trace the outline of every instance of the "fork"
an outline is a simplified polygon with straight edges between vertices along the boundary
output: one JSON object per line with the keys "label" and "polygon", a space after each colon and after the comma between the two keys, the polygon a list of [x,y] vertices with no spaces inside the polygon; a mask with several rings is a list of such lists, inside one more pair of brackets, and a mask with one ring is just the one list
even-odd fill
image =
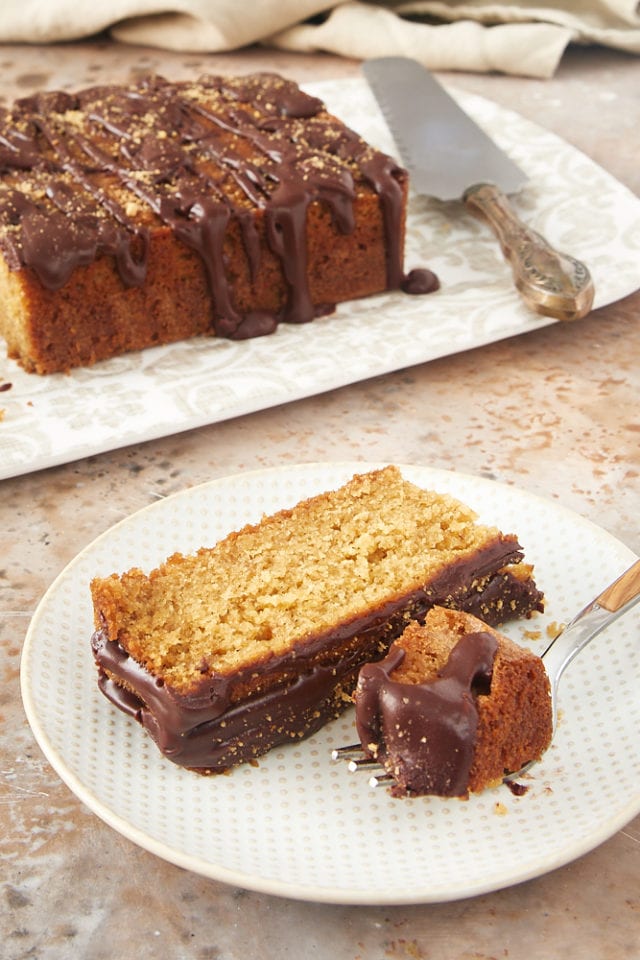
{"label": "fork", "polygon": [[[637,560],[622,574],[576,615],[555,637],[541,655],[550,681],[552,713],[552,738],[555,734],[558,721],[558,687],[565,670],[578,654],[604,629],[617,619],[628,612],[640,599],[640,560]],[[531,760],[517,771],[508,773],[504,778],[504,782],[511,782],[518,779],[535,765],[539,760]]]}
{"label": "fork", "polygon": [[[575,616],[554,638],[543,652],[542,657],[550,683],[552,715],[552,739],[555,734],[558,721],[558,689],[560,680],[565,670],[578,654],[604,629],[617,619],[628,612],[640,599],[640,559],[635,561],[632,565]],[[348,759],[350,772],[380,767],[376,760],[363,757],[361,745],[356,744],[333,749],[332,759]],[[524,775],[539,761],[533,759],[516,771],[507,773],[504,777],[504,783],[511,783]],[[372,787],[393,780],[392,774],[372,775],[369,782]]]}

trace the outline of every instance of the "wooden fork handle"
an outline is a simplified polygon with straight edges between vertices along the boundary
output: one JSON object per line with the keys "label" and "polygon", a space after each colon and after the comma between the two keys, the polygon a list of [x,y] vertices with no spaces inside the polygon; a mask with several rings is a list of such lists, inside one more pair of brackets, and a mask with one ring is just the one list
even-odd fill
{"label": "wooden fork handle", "polygon": [[624,614],[640,600],[640,560],[637,560],[616,580],[604,589],[601,594],[586,606],[551,643],[542,656],[554,690],[555,690],[565,669],[585,646],[605,628]]}
{"label": "wooden fork handle", "polygon": [[503,254],[511,266],[516,286],[527,305],[537,312],[561,320],[573,320],[583,318],[591,309],[594,297],[594,285],[588,269],[584,263],[566,254],[558,252],[538,233],[527,227],[516,215],[506,196],[493,184],[481,183],[468,188],[464,195],[464,201],[468,209],[479,218],[486,220],[499,240]]}
{"label": "wooden fork handle", "polygon": [[640,560],[638,560],[624,573],[601,593],[596,599],[599,606],[611,612],[616,612],[640,594]]}

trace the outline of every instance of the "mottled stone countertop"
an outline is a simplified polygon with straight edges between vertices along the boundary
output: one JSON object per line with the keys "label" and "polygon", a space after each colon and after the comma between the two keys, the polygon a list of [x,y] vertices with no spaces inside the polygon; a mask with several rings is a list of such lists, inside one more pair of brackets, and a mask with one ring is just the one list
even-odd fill
{"label": "mottled stone countertop", "polygon": [[[52,771],[34,741],[19,698],[20,650],[29,619],[45,589],[76,553],[120,518],[162,496],[208,479],[258,467],[314,460],[353,460],[414,462],[490,477],[555,500],[595,521],[640,554],[640,292],[596,312],[577,326],[557,324],[523,336],[362,382],[316,397],[2,482],[0,495],[0,956],[7,959],[177,958],[207,960],[309,956],[324,960],[548,960],[555,957],[618,960],[640,957],[640,818],[579,860],[542,877],[502,891],[452,903],[405,907],[337,906],[288,900],[225,886],[177,868],[128,842],[86,809]],[[566,138],[640,196],[640,61],[619,53],[588,47],[569,51],[553,80],[459,74],[451,77],[460,88],[484,95]],[[0,101],[44,87],[74,87],[103,80],[123,80],[150,70],[178,77],[209,71],[243,72],[267,66],[302,81],[355,75],[359,64],[334,58],[285,55],[259,49],[223,56],[173,54],[100,42],[74,45],[0,48]]]}

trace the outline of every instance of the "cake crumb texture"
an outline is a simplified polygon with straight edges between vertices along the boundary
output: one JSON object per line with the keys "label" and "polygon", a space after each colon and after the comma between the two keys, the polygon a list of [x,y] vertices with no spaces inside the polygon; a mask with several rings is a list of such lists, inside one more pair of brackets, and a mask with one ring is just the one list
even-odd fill
{"label": "cake crumb texture", "polygon": [[404,479],[398,467],[390,466],[355,476],[341,487],[309,498],[233,532],[216,544],[189,555],[176,553],[148,574],[137,568],[91,581],[95,628],[92,645],[99,672],[99,686],[109,699],[144,724],[172,760],[197,768],[220,768],[267,751],[273,744],[307,735],[344,710],[350,701],[362,663],[379,659],[411,619],[421,619],[436,601],[456,607],[483,607],[498,621],[538,609],[543,599],[529,571],[521,578],[508,573],[521,567],[522,551],[514,535],[478,523],[474,511],[451,496],[424,490]]}
{"label": "cake crumb texture", "polygon": [[[503,537],[498,529],[477,523],[475,512],[451,496],[426,491],[403,479],[399,469],[392,467],[357,476],[338,490],[310,498],[232,533],[212,548],[203,548],[188,556],[177,553],[148,575],[137,569],[92,581],[92,593],[99,626],[104,625],[111,639],[117,639],[130,655],[177,687],[187,689],[202,678],[202,673],[229,675],[247,662],[261,661],[287,651],[293,642],[300,643],[422,588],[439,573]],[[507,537],[506,548],[514,549]]]}

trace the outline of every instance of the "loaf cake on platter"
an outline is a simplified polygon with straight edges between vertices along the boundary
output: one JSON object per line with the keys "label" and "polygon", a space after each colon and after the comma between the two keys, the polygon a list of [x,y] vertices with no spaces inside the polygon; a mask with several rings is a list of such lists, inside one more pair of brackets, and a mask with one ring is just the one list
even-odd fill
{"label": "loaf cake on platter", "polygon": [[144,348],[205,334],[241,340],[272,333],[280,322],[302,323],[332,311],[337,303],[405,286],[413,292],[427,292],[434,277],[423,271],[408,279],[402,272],[408,175],[396,161],[373,148],[326,110],[323,102],[280,76],[263,73],[240,77],[205,76],[196,81],[172,82],[154,75],[127,86],[99,86],[77,92],[42,92],[0,109],[0,334],[7,342],[9,355],[27,370],[43,374],[69,369]]}
{"label": "loaf cake on platter", "polygon": [[412,622],[392,645],[385,659],[364,666],[360,672],[355,694],[356,726],[365,756],[377,761],[392,779],[391,792],[397,796],[435,795],[461,797],[501,783],[506,774],[540,758],[549,745],[552,734],[552,707],[549,682],[542,659],[468,613],[436,606],[429,610],[423,624]]}
{"label": "loaf cake on platter", "polygon": [[138,568],[93,579],[91,586],[95,625],[92,643],[100,688],[107,698],[146,727],[164,754],[177,763],[204,772],[225,770],[241,762],[254,760],[277,744],[299,741],[349,706],[361,665],[381,659],[411,619],[422,620],[434,604],[477,612],[494,624],[542,609],[543,599],[515,536],[478,523],[473,511],[449,495],[427,491],[404,479],[398,467],[390,466],[355,476],[339,489],[322,493],[229,534],[217,544],[190,555],[176,554],[148,574]]}

